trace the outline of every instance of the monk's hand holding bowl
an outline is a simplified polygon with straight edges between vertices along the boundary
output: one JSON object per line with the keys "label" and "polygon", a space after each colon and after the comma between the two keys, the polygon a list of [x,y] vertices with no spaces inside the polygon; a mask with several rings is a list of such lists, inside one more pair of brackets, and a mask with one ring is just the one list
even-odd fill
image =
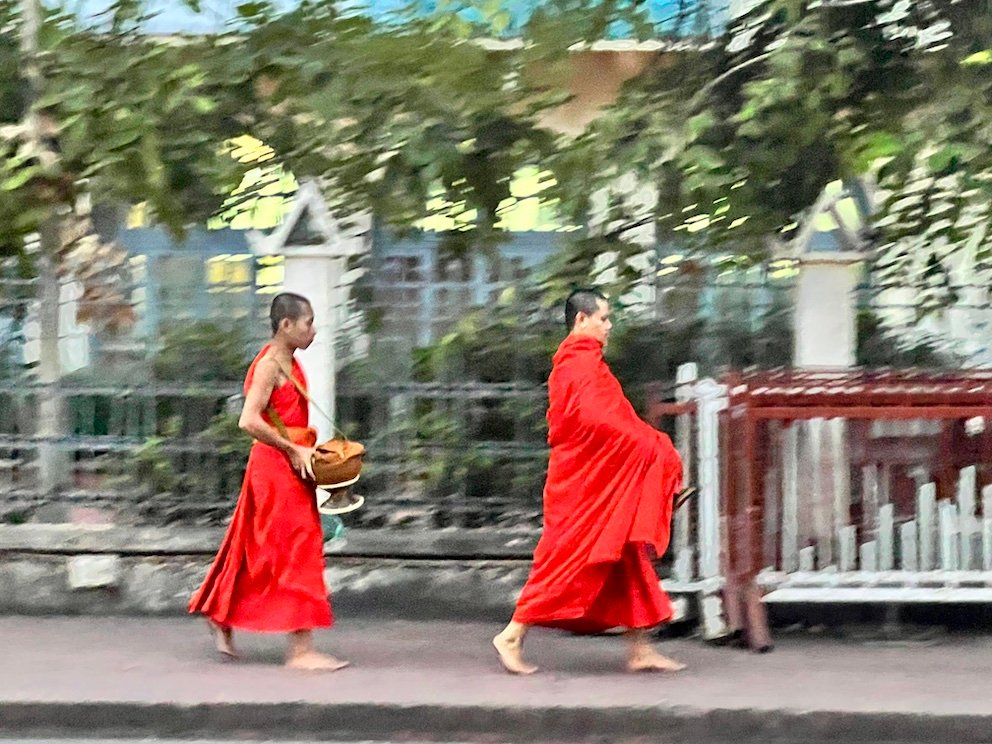
{"label": "monk's hand holding bowl", "polygon": [[315,479],[312,467],[312,460],[315,453],[315,448],[307,447],[294,444],[288,454],[293,469],[299,474],[302,479],[312,481]]}

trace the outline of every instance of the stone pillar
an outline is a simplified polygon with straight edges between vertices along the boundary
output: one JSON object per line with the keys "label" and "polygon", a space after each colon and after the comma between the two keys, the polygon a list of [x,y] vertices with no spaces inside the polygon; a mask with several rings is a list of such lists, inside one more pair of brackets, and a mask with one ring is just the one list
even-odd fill
{"label": "stone pillar", "polygon": [[[316,337],[310,348],[297,354],[307,376],[312,399],[317,406],[333,418],[335,414],[336,380],[336,342],[347,314],[347,304],[352,277],[348,271],[348,259],[367,250],[366,237],[370,229],[370,220],[362,218],[347,226],[336,221],[329,213],[318,188],[313,182],[304,182],[299,190],[296,205],[285,223],[270,236],[256,240],[253,246],[256,255],[278,255],[284,258],[283,290],[306,296],[312,304],[315,317]],[[310,422],[317,430],[320,441],[331,437],[333,429],[330,421],[311,405]]]}
{"label": "stone pillar", "polygon": [[798,368],[841,369],[853,367],[856,361],[857,337],[856,320],[857,306],[856,289],[860,281],[863,257],[858,253],[833,252],[804,254],[800,260],[800,272],[795,291],[794,342],[793,364]]}
{"label": "stone pillar", "polygon": [[[298,249],[287,246],[285,257],[285,274],[283,290],[303,295],[309,299],[313,307],[316,336],[311,346],[297,355],[307,375],[311,397],[316,404],[331,417],[335,416],[336,367],[335,336],[339,323],[342,299],[346,299],[347,289],[341,290],[346,258],[335,254],[333,244]],[[331,423],[311,405],[310,423],[318,430],[318,438],[321,442],[332,435]]]}
{"label": "stone pillar", "polygon": [[[800,272],[795,291],[794,320],[794,364],[796,368],[839,370],[853,368],[856,363],[857,339],[857,287],[861,279],[863,255],[857,253],[832,252],[828,253],[806,253],[800,259]],[[840,524],[847,525],[850,506],[849,475],[850,466],[845,442],[847,422],[843,419],[831,420],[815,419],[796,423],[784,433],[781,442],[785,444],[787,434],[791,434],[794,450],[799,456],[796,474],[803,485],[797,506],[796,545],[812,542],[816,545],[815,556],[818,570],[834,564],[841,550]],[[782,566],[787,570],[794,570],[796,566]]]}

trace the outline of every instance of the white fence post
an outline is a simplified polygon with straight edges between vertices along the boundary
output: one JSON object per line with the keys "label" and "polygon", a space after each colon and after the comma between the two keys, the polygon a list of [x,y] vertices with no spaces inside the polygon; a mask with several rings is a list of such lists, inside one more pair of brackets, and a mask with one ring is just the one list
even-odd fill
{"label": "white fence post", "polygon": [[[690,521],[691,509],[694,505],[690,502],[676,512],[673,518],[672,532],[673,554],[675,558],[674,576],[676,580],[687,582],[696,577],[695,562],[696,552],[691,540]],[[677,415],[676,420],[676,446],[682,457],[685,488],[692,485],[693,469],[692,415]],[[696,382],[698,378],[697,365],[692,362],[678,366],[676,378],[676,403],[683,404],[691,402]]]}
{"label": "white fence post", "polygon": [[699,571],[701,578],[716,578],[721,575],[720,556],[720,464],[719,441],[719,413],[728,406],[727,387],[707,378],[696,384],[698,427],[698,502],[698,546],[700,557]]}

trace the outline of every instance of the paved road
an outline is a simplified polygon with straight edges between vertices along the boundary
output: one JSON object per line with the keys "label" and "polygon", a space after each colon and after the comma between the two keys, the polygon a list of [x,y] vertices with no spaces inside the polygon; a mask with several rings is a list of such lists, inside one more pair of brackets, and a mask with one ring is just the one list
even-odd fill
{"label": "paved road", "polygon": [[[0,744],[246,744],[246,740],[184,739],[136,738],[126,739],[68,739],[50,738],[42,739],[6,738],[0,735]],[[314,744],[314,740],[282,740],[252,739],[249,744]],[[367,740],[334,742],[334,744],[411,744],[410,740],[402,742],[390,742]],[[804,744],[803,742],[793,741],[776,740],[775,744]],[[474,744],[467,742],[443,742],[437,741],[430,744]],[[500,742],[487,737],[484,744],[501,744]],[[912,742],[884,742],[884,744],[916,744]],[[932,742],[932,744],[957,744],[948,740],[947,742]],[[845,744],[845,742],[836,742],[836,744]]]}
{"label": "paved road", "polygon": [[240,664],[222,663],[213,658],[204,624],[187,619],[77,618],[0,618],[0,731],[31,736],[65,735],[253,738],[294,737],[392,741],[433,734],[442,740],[530,741],[577,741],[587,735],[605,740],[621,732],[626,739],[661,734],[653,741],[712,742],[716,736],[750,744],[797,744],[801,741],[866,741],[989,744],[992,727],[992,696],[988,695],[992,653],[992,636],[950,636],[928,645],[870,645],[807,637],[783,638],[775,652],[761,656],[685,640],[662,643],[664,650],[690,665],[686,672],[675,676],[633,676],[620,671],[624,645],[618,638],[585,638],[535,631],[528,650],[543,672],[530,678],[511,677],[500,671],[489,641],[499,624],[352,621],[343,617],[339,626],[320,636],[320,646],[351,660],[353,667],[331,675],[303,675],[280,667],[284,639],[254,635],[242,639],[246,660]]}
{"label": "paved road", "polygon": [[[0,744],[240,744],[246,740],[189,739],[133,738],[126,739],[46,738],[5,738],[0,732]],[[252,739],[249,744],[313,744],[313,740],[284,740]],[[409,742],[388,742],[368,740],[360,741],[341,741],[333,744],[409,744]],[[432,744],[471,744],[466,742],[435,742]],[[488,742],[488,744],[500,744],[497,742]]]}

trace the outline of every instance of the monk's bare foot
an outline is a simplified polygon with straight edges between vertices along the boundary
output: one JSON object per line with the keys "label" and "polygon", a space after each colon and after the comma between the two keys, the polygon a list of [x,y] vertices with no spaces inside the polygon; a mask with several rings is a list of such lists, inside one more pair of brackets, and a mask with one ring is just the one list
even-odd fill
{"label": "monk's bare foot", "polygon": [[239,659],[240,656],[233,644],[233,630],[228,626],[222,626],[212,621],[208,621],[209,628],[214,639],[216,650],[223,656],[232,659]]}
{"label": "monk's bare foot", "polygon": [[632,656],[628,659],[627,666],[627,670],[632,673],[643,672],[677,672],[685,669],[686,665],[669,658],[653,650],[649,650]]}
{"label": "monk's bare foot", "polygon": [[338,659],[332,656],[321,654],[314,651],[311,651],[296,655],[292,655],[287,658],[286,664],[287,668],[304,671],[330,672],[339,670],[349,666],[350,662]]}
{"label": "monk's bare foot", "polygon": [[529,675],[538,671],[537,667],[526,663],[522,656],[522,639],[508,639],[501,634],[494,637],[492,642],[497,652],[498,656],[506,671],[512,674]]}

